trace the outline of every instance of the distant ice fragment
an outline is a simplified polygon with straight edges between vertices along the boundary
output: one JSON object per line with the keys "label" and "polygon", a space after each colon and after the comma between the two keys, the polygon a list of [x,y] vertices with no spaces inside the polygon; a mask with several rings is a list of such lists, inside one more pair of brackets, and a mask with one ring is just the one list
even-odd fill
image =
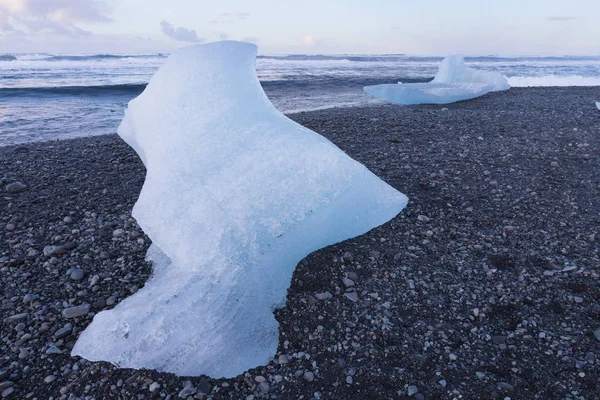
{"label": "distant ice fragment", "polygon": [[118,131],[119,135],[136,150],[147,168],[146,180],[132,214],[153,242],[147,256],[154,266],[153,275],[144,287],[109,311],[100,312],[79,338],[71,353],[95,361],[104,360],[125,368],[146,368],[183,375],[208,375],[214,377],[233,377],[251,368],[267,363],[275,354],[279,339],[278,324],[273,315],[274,308],[283,306],[294,269],[300,260],[315,250],[364,233],[396,216],[406,206],[407,198],[318,134],[293,122],[277,111],[265,95],[255,73],[256,46],[248,43],[228,41],[192,46],[175,51],[165,62],[139,97],[131,101]]}
{"label": "distant ice fragment", "polygon": [[444,59],[437,74],[430,83],[398,84],[389,84],[366,86],[364,90],[375,97],[395,103],[404,105],[425,104],[447,104],[459,101],[471,99],[484,95],[492,91],[506,90],[511,87],[503,75],[496,72],[482,71],[466,67],[462,56],[449,56]]}
{"label": "distant ice fragment", "polygon": [[502,91],[510,89],[510,85],[505,76],[498,72],[473,69],[465,66],[463,56],[457,55],[453,55],[447,57],[443,60],[438,72],[431,83],[472,83],[488,85],[492,85],[492,91]]}
{"label": "distant ice fragment", "polygon": [[597,108],[600,110],[600,102],[595,102]]}
{"label": "distant ice fragment", "polygon": [[492,91],[493,87],[489,85],[478,84],[458,83],[439,84],[433,83],[417,83],[413,84],[384,84],[364,87],[364,90],[375,97],[387,100],[395,103],[404,105],[425,104],[446,104],[478,97]]}

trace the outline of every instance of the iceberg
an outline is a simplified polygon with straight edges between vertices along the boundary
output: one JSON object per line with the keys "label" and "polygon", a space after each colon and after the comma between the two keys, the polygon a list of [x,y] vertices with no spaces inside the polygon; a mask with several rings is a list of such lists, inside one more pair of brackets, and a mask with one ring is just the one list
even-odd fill
{"label": "iceberg", "polygon": [[153,263],[153,275],[142,289],[118,304],[114,309],[98,313],[76,342],[71,354],[95,361],[107,361],[123,368],[145,368],[187,376],[233,377],[251,368],[268,363],[276,353],[279,340],[278,324],[272,310],[284,305],[294,269],[299,261],[315,250],[362,234],[392,219],[406,206],[408,199],[320,135],[288,119],[271,104],[257,79],[254,66],[257,48],[251,43],[224,41],[187,47],[173,52],[153,77],[143,93],[129,104],[117,133],[138,153],[147,170],[146,179],[132,214],[152,241],[146,258]]}
{"label": "iceberg", "polygon": [[463,56],[453,55],[445,58],[442,62],[437,74],[431,82],[435,84],[452,83],[471,83],[489,85],[493,86],[492,91],[502,91],[510,89],[510,85],[506,77],[500,73],[492,71],[484,71],[471,68],[465,66]]}
{"label": "iceberg", "polygon": [[462,56],[448,56],[443,60],[438,72],[432,81],[428,83],[400,84],[384,84],[363,87],[365,91],[375,97],[403,105],[428,104],[446,104],[476,98],[493,91],[508,90],[510,86],[507,80],[501,73],[477,70],[466,67]]}
{"label": "iceberg", "polygon": [[446,104],[464,100],[472,99],[488,93],[494,89],[491,85],[478,84],[456,83],[441,84],[433,83],[417,83],[413,84],[383,84],[364,87],[365,91],[375,97],[403,105],[430,104]]}

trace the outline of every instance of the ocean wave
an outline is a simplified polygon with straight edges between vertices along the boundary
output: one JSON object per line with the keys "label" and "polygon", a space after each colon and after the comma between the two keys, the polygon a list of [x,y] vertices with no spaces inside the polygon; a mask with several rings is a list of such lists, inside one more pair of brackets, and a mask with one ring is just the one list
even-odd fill
{"label": "ocean wave", "polygon": [[13,61],[17,60],[17,57],[13,55],[9,54],[0,54],[0,61]]}
{"label": "ocean wave", "polygon": [[50,55],[46,58],[42,58],[41,60],[48,61],[82,61],[105,60],[111,60],[134,59],[164,58],[167,56],[163,54],[128,55],[104,54],[94,54],[92,55]]}
{"label": "ocean wave", "polygon": [[122,84],[118,85],[81,86],[38,87],[10,88],[0,88],[0,98],[4,98],[30,96],[41,96],[70,95],[74,96],[81,95],[123,94],[131,94],[133,95],[141,93],[145,88],[147,84]]}
{"label": "ocean wave", "polygon": [[580,86],[600,86],[600,76],[587,76],[573,75],[567,76],[547,75],[545,76],[515,76],[507,78],[510,85],[514,87],[557,87]]}

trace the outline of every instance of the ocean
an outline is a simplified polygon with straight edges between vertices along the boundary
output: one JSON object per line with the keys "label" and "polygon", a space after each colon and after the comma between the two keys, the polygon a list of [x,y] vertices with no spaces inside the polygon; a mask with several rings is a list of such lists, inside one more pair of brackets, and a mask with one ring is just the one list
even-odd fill
{"label": "ocean", "polygon": [[[127,103],[141,93],[154,72],[161,66],[167,56],[163,54],[130,55],[118,54],[0,54],[0,146],[31,142],[115,133]],[[428,82],[435,74],[443,57],[420,57],[405,55],[283,55],[279,56],[259,55],[256,64],[257,74],[266,93],[276,107],[284,113],[290,113],[336,107],[348,107],[381,103],[361,90],[366,85],[402,82]],[[600,86],[600,57],[511,57],[483,56],[465,58],[466,64],[472,68],[502,72],[513,86]]]}

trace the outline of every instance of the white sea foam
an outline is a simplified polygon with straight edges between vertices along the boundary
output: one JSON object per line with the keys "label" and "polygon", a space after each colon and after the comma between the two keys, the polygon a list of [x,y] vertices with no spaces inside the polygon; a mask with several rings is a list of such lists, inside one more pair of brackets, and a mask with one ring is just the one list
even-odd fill
{"label": "white sea foam", "polygon": [[508,80],[509,84],[513,87],[557,87],[580,86],[600,86],[600,76],[590,76],[572,75],[568,76],[550,75],[544,76],[517,76],[509,77]]}

